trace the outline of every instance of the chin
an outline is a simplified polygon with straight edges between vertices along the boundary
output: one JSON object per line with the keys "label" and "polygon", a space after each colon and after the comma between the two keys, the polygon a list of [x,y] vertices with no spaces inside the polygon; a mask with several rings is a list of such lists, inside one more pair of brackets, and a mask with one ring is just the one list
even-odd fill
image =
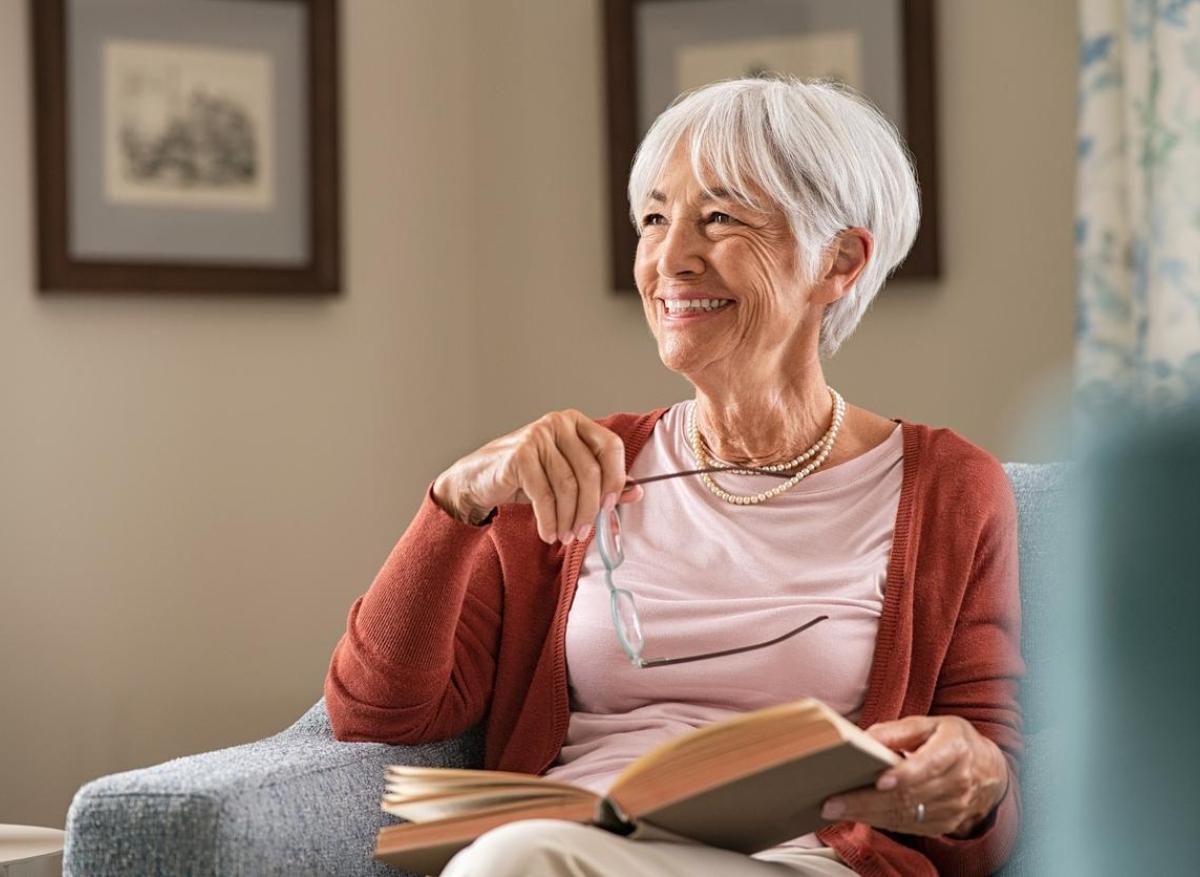
{"label": "chin", "polygon": [[664,348],[661,344],[658,351],[660,360],[667,369],[685,377],[696,371],[703,358],[699,356],[697,351],[691,350],[681,350],[677,348]]}

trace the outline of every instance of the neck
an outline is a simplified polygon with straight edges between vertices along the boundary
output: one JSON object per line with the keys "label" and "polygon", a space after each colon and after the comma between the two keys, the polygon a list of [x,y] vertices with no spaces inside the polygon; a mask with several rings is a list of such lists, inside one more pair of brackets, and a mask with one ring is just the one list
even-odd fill
{"label": "neck", "polygon": [[815,444],[831,425],[833,406],[832,398],[822,373],[818,369],[809,372],[797,381],[773,387],[740,388],[736,391],[698,386],[695,399],[697,426],[706,446],[717,456],[730,463],[758,466],[770,465],[792,459]]}

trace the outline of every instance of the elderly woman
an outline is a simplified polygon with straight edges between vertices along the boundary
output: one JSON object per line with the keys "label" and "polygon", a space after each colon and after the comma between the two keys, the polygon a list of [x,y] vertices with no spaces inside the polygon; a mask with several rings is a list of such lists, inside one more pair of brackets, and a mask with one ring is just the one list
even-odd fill
{"label": "elderly woman", "polygon": [[[1015,503],[997,460],[952,431],[881,416],[844,401],[821,371],[911,246],[918,222],[917,188],[907,153],[892,125],[854,92],[826,83],[757,78],[722,82],[688,93],[659,117],[640,146],[628,188],[639,237],[634,276],[662,362],[694,385],[694,397],[660,410],[592,419],[574,410],[554,412],[485,445],[440,473],[369,591],[355,602],[326,678],[327,705],[338,739],[412,744],[451,737],[486,718],[485,767],[545,775],[603,791],[625,764],[670,737],[736,713],[808,696],[819,698],[908,758],[867,787],[826,800],[821,830],[749,856],[696,844],[635,840],[560,820],[522,820],[487,832],[454,857],[443,874],[532,875],[880,875],[987,874],[1000,867],[1014,846],[1019,810],[1015,768],[1022,747],[1016,689],[1020,673]],[[611,617],[609,579],[637,597]]]}

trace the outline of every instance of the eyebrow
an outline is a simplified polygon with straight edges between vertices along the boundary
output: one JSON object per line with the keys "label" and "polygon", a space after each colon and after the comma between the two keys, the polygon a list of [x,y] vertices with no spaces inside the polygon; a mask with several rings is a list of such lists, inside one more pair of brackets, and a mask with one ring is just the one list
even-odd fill
{"label": "eyebrow", "polygon": [[[718,187],[711,190],[711,196],[707,193],[703,194],[699,200],[699,203],[704,203],[715,199],[724,200],[734,200],[727,189],[722,187]],[[664,193],[656,189],[652,189],[649,194],[650,199],[662,203],[666,203],[666,197]]]}

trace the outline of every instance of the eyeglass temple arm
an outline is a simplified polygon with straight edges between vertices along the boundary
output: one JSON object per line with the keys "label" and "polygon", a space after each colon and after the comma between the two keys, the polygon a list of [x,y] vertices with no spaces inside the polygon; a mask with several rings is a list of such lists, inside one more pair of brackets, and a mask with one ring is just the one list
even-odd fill
{"label": "eyeglass temple arm", "polygon": [[683,476],[714,472],[733,472],[769,475],[785,479],[791,478],[795,473],[788,471],[777,471],[760,469],[753,467],[719,466],[721,467],[709,467],[650,476],[638,479],[626,479],[626,490],[630,487],[667,479]]}
{"label": "eyeglass temple arm", "polygon": [[821,615],[792,630],[774,638],[760,643],[708,653],[677,658],[665,658],[643,659],[641,666],[646,667],[659,665],[683,663],[707,659],[754,650],[775,644],[799,633],[830,617],[826,615]]}

